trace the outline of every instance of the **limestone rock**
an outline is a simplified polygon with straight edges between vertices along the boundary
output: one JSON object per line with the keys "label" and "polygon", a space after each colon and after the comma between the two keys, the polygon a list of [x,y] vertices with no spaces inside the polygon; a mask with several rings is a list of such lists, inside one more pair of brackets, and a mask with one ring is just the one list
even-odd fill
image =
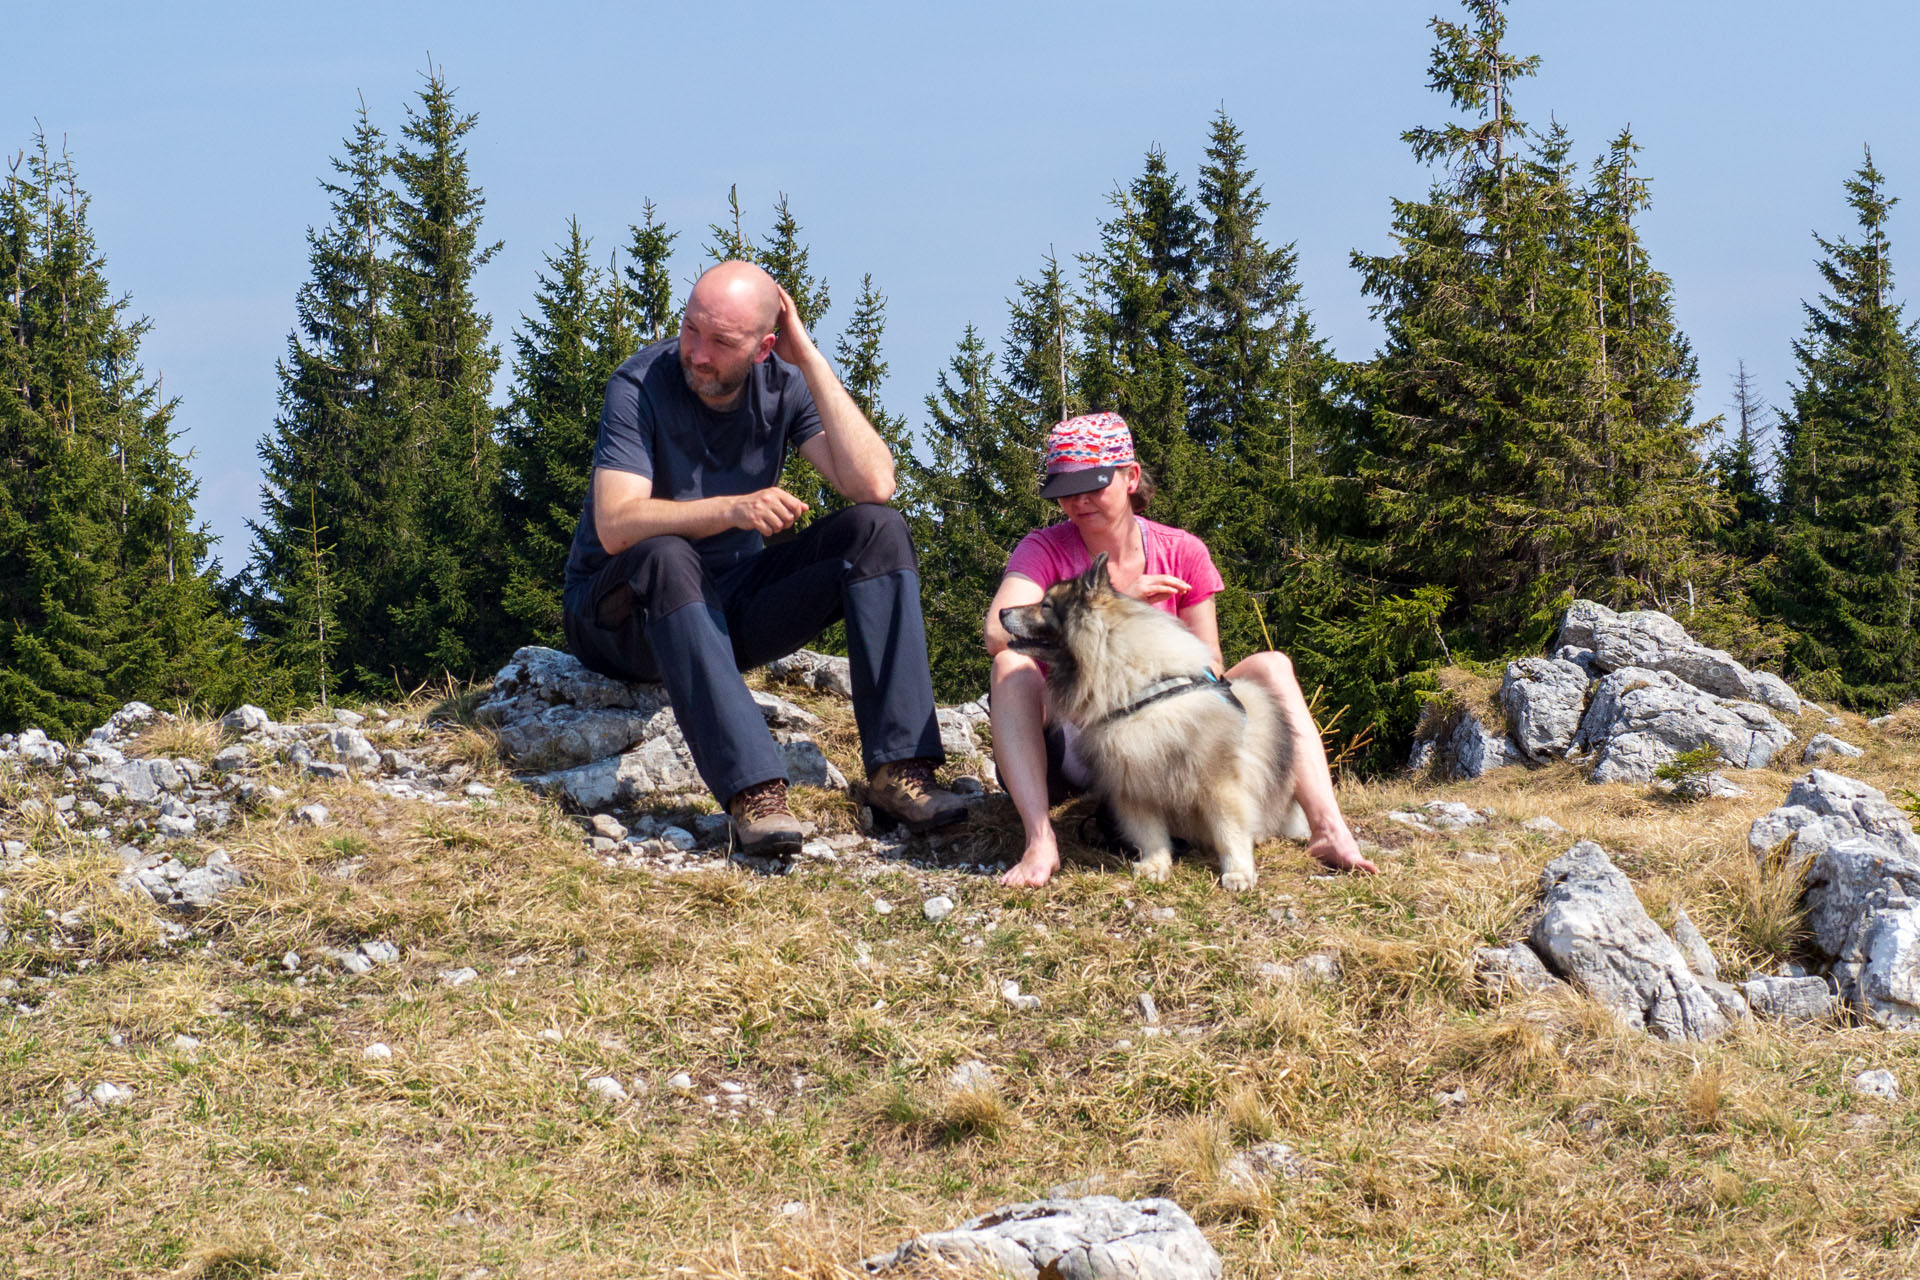
{"label": "limestone rock", "polygon": [[1823,1020],[1831,1015],[1839,1002],[1826,980],[1818,977],[1762,977],[1749,980],[1741,986],[1745,997],[1755,1017],[1794,1024]]}
{"label": "limestone rock", "polygon": [[1524,756],[1503,733],[1497,733],[1482,723],[1475,715],[1469,713],[1462,716],[1448,740],[1447,749],[1454,762],[1454,776],[1461,778],[1477,778],[1496,768],[1524,763]]}
{"label": "limestone rock", "polygon": [[789,683],[795,683],[850,699],[853,691],[850,663],[847,658],[821,654],[806,648],[766,664],[771,678]]}
{"label": "limestone rock", "polygon": [[1829,755],[1856,758],[1864,754],[1863,750],[1829,733],[1821,733],[1814,736],[1808,743],[1803,753],[1802,762],[1810,764]]}
{"label": "limestone rock", "polygon": [[1517,996],[1553,988],[1558,981],[1546,967],[1531,946],[1523,941],[1504,948],[1480,948],[1475,951],[1473,961],[1476,976],[1493,994],[1500,997]]}
{"label": "limestone rock", "polygon": [[264,710],[251,704],[245,704],[223,716],[220,722],[222,730],[231,735],[240,736],[266,729],[274,723]]}
{"label": "limestone rock", "polygon": [[1698,978],[1710,980],[1718,980],[1717,964],[1705,940],[1684,910],[1680,909],[1676,913],[1675,923],[1669,934],[1691,970]]}
{"label": "limestone rock", "polygon": [[1765,673],[1753,672],[1723,651],[1707,647],[1694,640],[1678,622],[1665,614],[1649,611],[1618,613],[1594,601],[1576,600],[1564,617],[1557,644],[1593,650],[1593,664],[1602,672],[1610,673],[1629,667],[1670,673],[1686,684],[1724,699],[1754,701],[1791,715],[1801,714],[1802,701],[1781,678]]}
{"label": "limestone rock", "polygon": [[1893,1029],[1920,1029],[1920,845],[1904,812],[1864,782],[1816,768],[1792,787],[1783,806],[1753,822],[1748,841],[1758,857],[1772,857],[1784,850],[1787,873],[1805,872],[1807,921],[1816,951],[1829,963],[1839,994],[1875,1023]]}
{"label": "limestone rock", "polygon": [[1597,783],[1620,781],[1645,782],[1679,753],[1712,744],[1733,768],[1763,768],[1777,751],[1792,740],[1792,732],[1763,707],[1750,702],[1729,701],[1688,685],[1672,673],[1626,666],[1601,678],[1580,727],[1575,744],[1597,748],[1598,757],[1590,780]]}
{"label": "limestone rock", "polygon": [[1709,1040],[1727,1030],[1727,1019],[1716,1000],[1702,986],[1671,939],[1649,918],[1629,882],[1596,843],[1582,842],[1547,866],[1541,878],[1545,901],[1528,939],[1555,972],[1567,978],[1629,1025],[1668,1040]]}
{"label": "limestone rock", "polygon": [[1589,678],[1585,669],[1573,662],[1555,658],[1526,658],[1508,664],[1499,696],[1514,743],[1526,757],[1538,761],[1560,756],[1572,746],[1582,720]]}
{"label": "limestone rock", "polygon": [[1258,1144],[1229,1158],[1221,1164],[1221,1178],[1230,1184],[1251,1190],[1256,1189],[1275,1179],[1297,1179],[1306,1175],[1306,1165],[1289,1143],[1271,1141]]}
{"label": "limestone rock", "polygon": [[866,1269],[875,1273],[931,1262],[982,1274],[1000,1273],[1017,1280],[1219,1280],[1222,1260],[1190,1217],[1172,1201],[1160,1198],[1123,1202],[1112,1196],[1098,1195],[1077,1199],[1051,1199],[1005,1206],[972,1219],[951,1230],[917,1236],[886,1256],[866,1260]]}

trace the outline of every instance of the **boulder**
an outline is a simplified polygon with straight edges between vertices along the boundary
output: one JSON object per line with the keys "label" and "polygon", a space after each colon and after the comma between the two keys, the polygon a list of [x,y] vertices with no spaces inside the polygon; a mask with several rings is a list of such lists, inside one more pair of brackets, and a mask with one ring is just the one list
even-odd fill
{"label": "boulder", "polygon": [[1717,963],[1705,940],[1684,910],[1680,909],[1676,913],[1675,923],[1670,931],[1670,936],[1686,961],[1691,971],[1699,978],[1715,982],[1719,977]]}
{"label": "boulder", "polygon": [[1751,702],[1730,701],[1690,686],[1671,673],[1637,666],[1614,670],[1599,681],[1574,744],[1595,748],[1598,754],[1590,780],[1597,783],[1618,781],[1647,782],[1660,767],[1682,752],[1713,744],[1731,767],[1751,769],[1764,767],[1776,752],[1792,740],[1792,732],[1763,707]]}
{"label": "boulder", "polygon": [[1006,1206],[978,1216],[953,1229],[919,1236],[887,1255],[866,1260],[867,1271],[883,1274],[896,1268],[948,1267],[966,1274],[998,1274],[1017,1280],[1215,1280],[1222,1274],[1221,1259],[1191,1218],[1172,1201],[1160,1198],[1123,1202],[1112,1196],[1096,1195],[1077,1199],[1050,1199]]}
{"label": "boulder", "polygon": [[1472,712],[1463,715],[1449,737],[1446,749],[1454,763],[1454,776],[1467,779],[1479,777],[1497,768],[1524,763],[1525,758],[1504,733],[1497,733],[1487,727]]}
{"label": "boulder", "polygon": [[1528,939],[1554,972],[1572,982],[1628,1025],[1669,1040],[1709,1040],[1726,1031],[1729,1020],[1716,996],[1705,989],[1674,942],[1647,915],[1626,876],[1616,868],[1598,844],[1582,842],[1547,866],[1542,875],[1544,901]]}
{"label": "boulder", "polygon": [[328,731],[321,741],[337,761],[356,774],[377,772],[380,765],[380,754],[363,732],[353,727],[343,726]]}
{"label": "boulder", "polygon": [[1652,611],[1618,613],[1593,601],[1576,600],[1563,619],[1557,645],[1592,650],[1594,665],[1604,674],[1631,667],[1671,673],[1686,684],[1722,698],[1757,702],[1791,715],[1801,714],[1802,701],[1779,676],[1751,671],[1724,651],[1710,648],[1694,640],[1679,623],[1667,615]]}
{"label": "boulder", "polygon": [[1581,723],[1589,680],[1586,670],[1575,662],[1554,658],[1526,658],[1508,664],[1499,696],[1513,741],[1524,756],[1539,761],[1563,755],[1572,745]]}

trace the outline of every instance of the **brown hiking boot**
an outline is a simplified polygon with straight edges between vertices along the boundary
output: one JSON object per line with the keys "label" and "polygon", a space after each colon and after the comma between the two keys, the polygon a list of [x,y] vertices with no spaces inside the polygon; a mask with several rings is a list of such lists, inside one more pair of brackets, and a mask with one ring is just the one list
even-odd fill
{"label": "brown hiking boot", "polygon": [[734,831],[736,849],[742,853],[755,856],[792,856],[798,852],[804,839],[812,830],[812,825],[799,820],[790,810],[787,800],[788,783],[783,779],[772,779],[745,788],[733,796],[728,807]]}
{"label": "brown hiking boot", "polygon": [[966,816],[967,804],[963,798],[938,786],[935,781],[933,762],[923,757],[888,763],[877,768],[868,780],[868,801],[876,815],[890,818],[916,833],[958,822]]}

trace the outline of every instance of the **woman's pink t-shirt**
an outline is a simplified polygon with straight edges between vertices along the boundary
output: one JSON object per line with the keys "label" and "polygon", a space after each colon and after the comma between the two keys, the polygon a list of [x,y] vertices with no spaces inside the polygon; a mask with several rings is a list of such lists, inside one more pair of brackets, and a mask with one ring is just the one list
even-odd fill
{"label": "woman's pink t-shirt", "polygon": [[[1213,563],[1205,543],[1193,534],[1138,517],[1145,555],[1144,573],[1171,575],[1189,583],[1189,590],[1176,596],[1165,596],[1151,603],[1175,615],[1214,596],[1225,584]],[[1045,588],[1086,571],[1093,560],[1073,522],[1063,521],[1029,533],[1015,548],[1008,561],[1006,573],[1020,575]]]}

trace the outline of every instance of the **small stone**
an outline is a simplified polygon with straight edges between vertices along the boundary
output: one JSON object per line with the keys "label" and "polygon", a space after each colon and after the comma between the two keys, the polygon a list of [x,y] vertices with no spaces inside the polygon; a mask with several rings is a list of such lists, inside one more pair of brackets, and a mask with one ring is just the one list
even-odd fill
{"label": "small stone", "polygon": [[463,789],[463,793],[470,798],[488,798],[495,795],[495,789],[488,785],[477,781],[468,783]]}
{"label": "small stone", "polygon": [[290,950],[281,958],[281,965],[287,972],[296,972],[301,968],[302,958],[296,951]]}
{"label": "small stone", "polygon": [[391,1061],[393,1054],[391,1048],[383,1042],[371,1042],[362,1049],[362,1057],[367,1060],[374,1061]]}
{"label": "small stone", "polygon": [[1853,1079],[1852,1086],[1855,1092],[1861,1095],[1888,1101],[1896,1100],[1900,1093],[1898,1080],[1890,1070],[1876,1069],[1862,1072]]}
{"label": "small stone", "polygon": [[1549,816],[1542,815],[1528,820],[1521,824],[1524,830],[1551,835],[1564,834],[1565,828]]}
{"label": "small stone", "polygon": [[374,962],[358,950],[351,952],[347,952],[340,956],[339,961],[342,968],[351,974],[362,975],[373,970]]}
{"label": "small stone", "polygon": [[1299,1178],[1306,1172],[1304,1163],[1290,1145],[1282,1142],[1265,1142],[1228,1159],[1221,1165],[1221,1177],[1228,1183],[1248,1189],[1254,1189],[1275,1178]]}
{"label": "small stone", "polygon": [[335,709],[333,717],[336,723],[351,728],[364,722],[365,717],[355,712],[343,708]]}
{"label": "small stone", "polygon": [[1150,919],[1157,922],[1171,922],[1177,918],[1177,911],[1171,907],[1157,907],[1152,909],[1147,913]]}
{"label": "small stone", "polygon": [[951,898],[944,895],[937,895],[926,900],[923,904],[923,914],[928,921],[936,922],[946,919],[956,907]]}
{"label": "small stone", "polygon": [[560,1029],[553,1027],[548,1027],[539,1032],[538,1036],[541,1040],[552,1043],[561,1043],[564,1039],[564,1034]]}
{"label": "small stone", "polygon": [[739,1095],[745,1092],[744,1086],[737,1082],[731,1081],[722,1081],[718,1087],[721,1093],[732,1095]]}
{"label": "small stone", "polygon": [[1160,1019],[1154,999],[1150,993],[1143,991],[1136,996],[1137,1004],[1143,1021],[1149,1025],[1158,1024]]}
{"label": "small stone", "polygon": [[182,1033],[173,1037],[172,1046],[177,1052],[190,1053],[196,1051],[202,1046],[202,1042],[193,1036]]}
{"label": "small stone", "polygon": [[989,1090],[995,1087],[995,1077],[990,1067],[984,1062],[976,1058],[969,1058],[956,1065],[948,1075],[947,1080],[948,1087],[954,1091]]}
{"label": "small stone", "polygon": [[330,818],[329,810],[321,803],[310,803],[296,809],[293,814],[293,820],[298,823],[317,827],[327,825]]}
{"label": "small stone", "polygon": [[89,1096],[95,1105],[102,1108],[125,1106],[131,1102],[133,1096],[131,1091],[115,1084],[103,1081],[95,1085]]}
{"label": "small stone", "polygon": [[629,1100],[629,1093],[619,1080],[611,1076],[596,1076],[585,1081],[585,1089],[599,1099],[610,1104],[618,1104]]}
{"label": "small stone", "polygon": [[1802,762],[1811,764],[1829,755],[1854,758],[1864,755],[1863,750],[1831,734],[1821,733],[1813,737],[1808,743],[1803,753]]}
{"label": "small stone", "polygon": [[360,953],[375,964],[386,965],[397,963],[400,957],[399,949],[389,942],[376,940],[363,942],[359,946]]}
{"label": "small stone", "polygon": [[872,906],[876,914],[885,915],[891,914],[893,910],[893,906],[890,901],[884,898],[874,898]]}
{"label": "small stone", "polygon": [[1467,1099],[1467,1095],[1464,1087],[1458,1087],[1450,1091],[1435,1091],[1432,1096],[1435,1104],[1443,1109],[1464,1105]]}
{"label": "small stone", "polygon": [[1020,984],[1012,979],[1005,979],[1001,985],[1001,994],[1006,1003],[1021,1011],[1033,1011],[1040,1008],[1042,1003],[1038,995],[1022,994]]}
{"label": "small stone", "polygon": [[610,814],[597,813],[589,816],[586,821],[588,831],[593,835],[617,842],[627,839],[629,829]]}
{"label": "small stone", "polygon": [[464,985],[473,981],[479,976],[476,970],[466,965],[452,970],[442,970],[439,975],[444,983],[450,986],[456,987]]}
{"label": "small stone", "polygon": [[692,1094],[694,1086],[692,1078],[689,1073],[683,1071],[674,1073],[667,1078],[666,1087],[671,1091],[678,1094],[687,1095]]}
{"label": "small stone", "polygon": [[656,838],[671,849],[686,852],[698,847],[698,842],[692,833],[681,827],[671,825],[661,828]]}
{"label": "small stone", "polygon": [[780,1209],[781,1215],[790,1217],[804,1215],[807,1211],[807,1207],[803,1202],[791,1201],[783,1204]]}
{"label": "small stone", "polygon": [[220,772],[232,772],[246,767],[250,760],[250,754],[246,746],[237,743],[224,748],[213,756],[211,762],[213,768]]}

